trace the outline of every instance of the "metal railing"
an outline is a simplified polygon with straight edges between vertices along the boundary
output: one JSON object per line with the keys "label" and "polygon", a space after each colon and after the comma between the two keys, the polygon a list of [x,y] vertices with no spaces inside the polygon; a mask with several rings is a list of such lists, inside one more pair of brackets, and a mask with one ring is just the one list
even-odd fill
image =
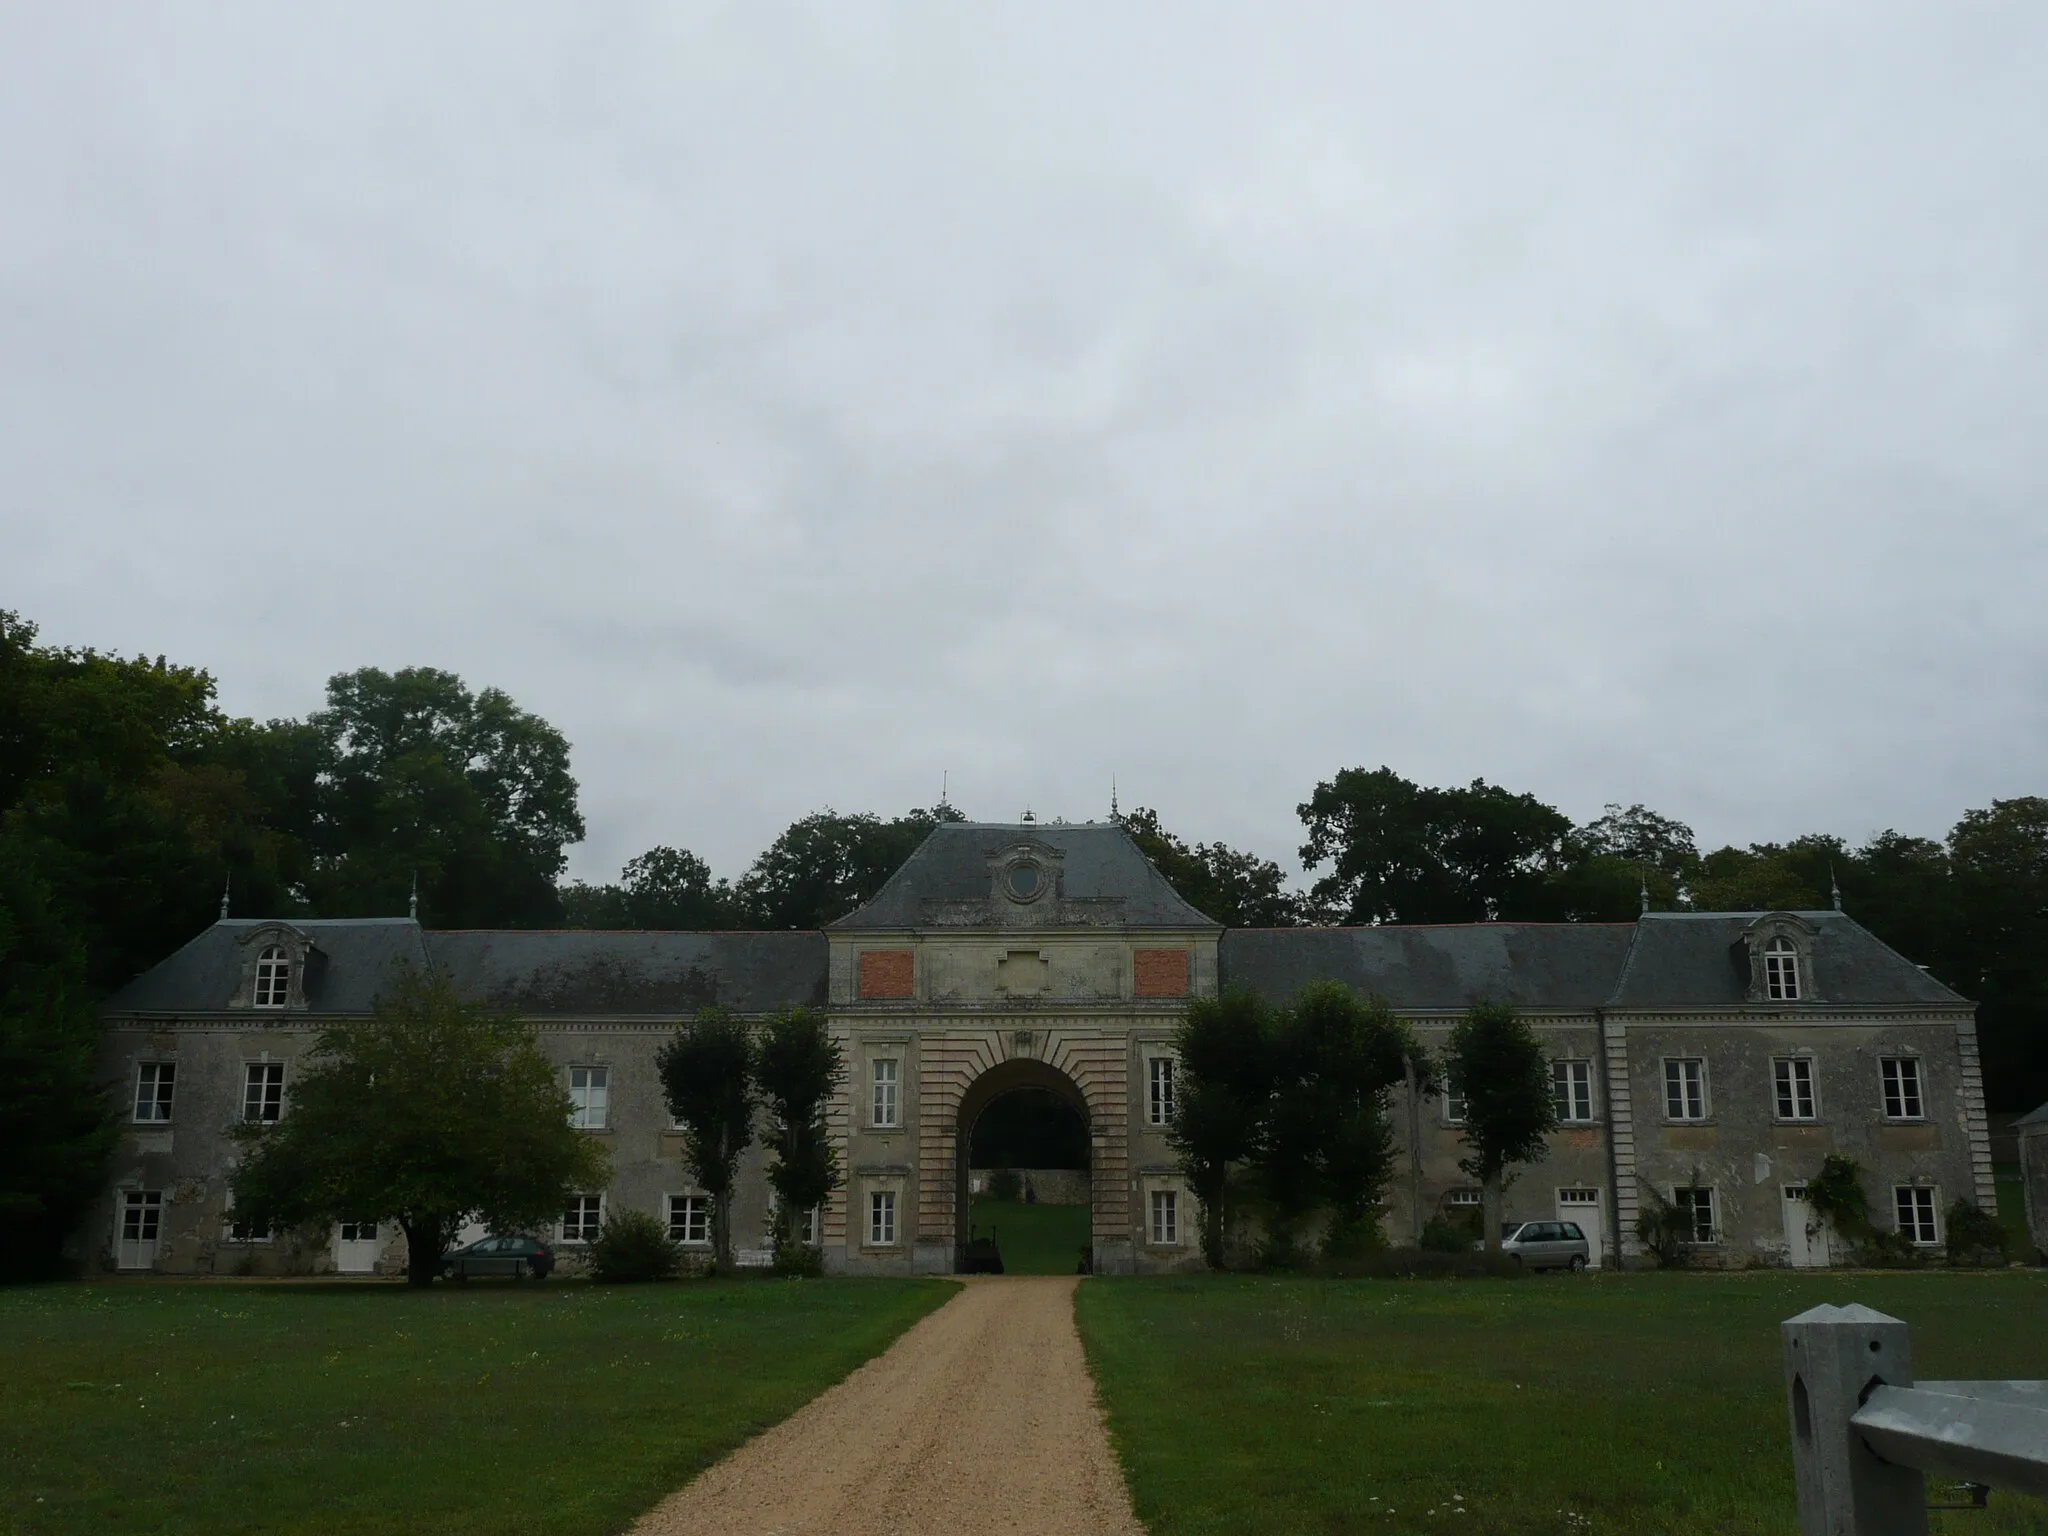
{"label": "metal railing", "polygon": [[1816,1307],[1781,1324],[1801,1536],[1923,1536],[1927,1530],[1925,1476],[1962,1481],[1979,1490],[2006,1489],[2048,1498],[2048,1381],[1913,1382],[1907,1323],[1859,1305]]}

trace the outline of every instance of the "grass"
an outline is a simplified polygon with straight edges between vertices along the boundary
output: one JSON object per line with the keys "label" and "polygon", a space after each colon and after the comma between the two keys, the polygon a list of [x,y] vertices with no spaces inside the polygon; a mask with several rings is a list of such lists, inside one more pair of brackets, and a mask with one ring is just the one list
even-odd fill
{"label": "grass", "polygon": [[700,1469],[840,1379],[953,1292],[939,1281],[762,1281],[614,1288],[575,1283],[483,1284],[416,1294],[397,1286],[139,1282],[0,1290],[0,1530],[9,1533],[276,1532],[595,1533],[616,1531]]}
{"label": "grass", "polygon": [[976,1232],[985,1235],[994,1227],[1007,1274],[1076,1274],[1081,1251],[1090,1244],[1090,1210],[1087,1206],[995,1201],[984,1197],[973,1199],[970,1218]]}
{"label": "grass", "polygon": [[[1777,1323],[1819,1302],[1862,1301],[1910,1322],[1915,1370],[1925,1378],[2048,1377],[2048,1274],[1801,1275],[1782,1273],[1557,1277],[1513,1281],[1403,1282],[1197,1276],[1083,1285],[1077,1318],[1139,1514],[1154,1535],[1447,1531],[1469,1533],[1794,1533],[1796,1527]],[[1934,1517],[1936,1529],[1985,1536],[2048,1532],[2048,1503],[1994,1493],[1990,1513]]]}

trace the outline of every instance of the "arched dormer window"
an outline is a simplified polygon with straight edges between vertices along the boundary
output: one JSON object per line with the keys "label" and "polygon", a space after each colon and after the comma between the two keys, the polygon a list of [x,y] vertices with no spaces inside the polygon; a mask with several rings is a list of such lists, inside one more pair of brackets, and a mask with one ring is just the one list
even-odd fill
{"label": "arched dormer window", "polygon": [[256,962],[252,1006],[259,1008],[285,1008],[289,1001],[292,963],[290,955],[282,946],[270,945],[261,951]]}
{"label": "arched dormer window", "polygon": [[1790,938],[1781,935],[1768,940],[1763,955],[1765,996],[1772,1001],[1797,1001],[1802,996],[1798,950]]}

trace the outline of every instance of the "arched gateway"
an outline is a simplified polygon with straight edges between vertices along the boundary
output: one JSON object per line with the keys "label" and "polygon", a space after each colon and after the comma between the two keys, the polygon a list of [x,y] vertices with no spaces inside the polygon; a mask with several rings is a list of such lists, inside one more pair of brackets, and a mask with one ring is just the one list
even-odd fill
{"label": "arched gateway", "polygon": [[967,1236],[970,1139],[975,1121],[996,1098],[1016,1088],[1044,1088],[1074,1106],[1088,1124],[1092,1262],[1099,1273],[1170,1269],[1193,1261],[1193,1212],[1164,1135],[1173,1089],[1172,1036],[1189,996],[1214,991],[1219,926],[1180,900],[1119,826],[997,826],[960,823],[940,826],[872,902],[830,927],[830,995],[848,1066],[846,1090],[834,1108],[847,1182],[825,1213],[827,1263],[853,1272],[947,1272],[959,1268]]}

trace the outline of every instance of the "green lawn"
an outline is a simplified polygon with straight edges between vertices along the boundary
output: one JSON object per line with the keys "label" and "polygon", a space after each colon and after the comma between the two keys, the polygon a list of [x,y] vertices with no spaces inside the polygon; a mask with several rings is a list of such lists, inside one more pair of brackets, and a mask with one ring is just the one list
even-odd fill
{"label": "green lawn", "polygon": [[1004,1202],[981,1197],[972,1201],[971,1218],[976,1233],[986,1235],[994,1228],[1007,1274],[1048,1274],[1075,1275],[1082,1250],[1091,1244],[1090,1208],[1084,1206]]}
{"label": "green lawn", "polygon": [[[1921,1377],[2048,1377],[2048,1273],[1804,1276],[1780,1271],[1733,1275],[1537,1277],[1516,1281],[1399,1282],[1198,1276],[1085,1284],[1076,1303],[1081,1330],[1140,1516],[1155,1536],[1421,1531],[1793,1534],[1796,1528],[1777,1323],[1814,1304],[1859,1301],[1908,1320]],[[1991,1513],[1934,1517],[1958,1533],[2048,1532],[2048,1504],[1995,1493]]]}
{"label": "green lawn", "polygon": [[617,1288],[575,1283],[473,1285],[414,1294],[402,1287],[143,1282],[0,1290],[0,1531],[11,1533],[267,1532],[612,1533],[706,1465],[844,1376],[954,1291],[940,1281],[759,1281]]}

